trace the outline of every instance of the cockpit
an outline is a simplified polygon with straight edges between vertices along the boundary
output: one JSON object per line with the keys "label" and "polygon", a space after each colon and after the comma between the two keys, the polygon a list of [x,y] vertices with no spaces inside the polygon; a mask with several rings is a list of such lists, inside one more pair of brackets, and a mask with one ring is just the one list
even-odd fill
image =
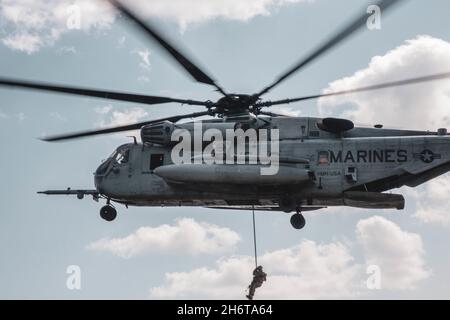
{"label": "cockpit", "polygon": [[125,144],[120,146],[100,165],[96,171],[95,175],[104,175],[109,171],[107,170],[111,168],[115,165],[124,165],[128,163],[130,159],[130,154],[131,144]]}
{"label": "cockpit", "polygon": [[123,164],[128,163],[129,159],[130,151],[129,145],[119,147],[110,157],[113,161],[114,162],[118,164]]}

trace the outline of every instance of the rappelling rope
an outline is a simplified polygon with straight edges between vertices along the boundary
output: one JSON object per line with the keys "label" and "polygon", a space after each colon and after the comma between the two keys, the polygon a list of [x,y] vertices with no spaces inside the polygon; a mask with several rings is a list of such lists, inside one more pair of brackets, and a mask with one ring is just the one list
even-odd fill
{"label": "rappelling rope", "polygon": [[255,268],[258,267],[257,256],[257,250],[256,233],[255,218],[255,214],[254,205],[252,205],[253,224],[253,228],[254,244],[254,252],[255,264]]}

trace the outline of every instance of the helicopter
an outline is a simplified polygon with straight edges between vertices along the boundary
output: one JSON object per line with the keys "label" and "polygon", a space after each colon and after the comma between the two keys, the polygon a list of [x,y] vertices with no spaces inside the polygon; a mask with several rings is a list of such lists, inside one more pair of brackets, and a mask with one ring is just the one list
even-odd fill
{"label": "helicopter", "polygon": [[[326,97],[390,88],[446,79],[450,78],[450,72],[400,80],[347,90],[273,101],[262,100],[262,96],[366,26],[367,13],[359,15],[328,38],[269,85],[254,94],[229,93],[150,24],[121,2],[110,0],[111,5],[149,38],[162,47],[166,53],[198,83],[211,86],[222,96],[216,101],[203,101],[75,87],[0,77],[0,87],[26,89],[152,105],[171,103],[205,107],[206,111],[179,115],[120,126],[45,137],[42,141],[53,142],[140,129],[140,141],[134,137],[135,141],[119,146],[94,172],[94,189],[74,189],[48,190],[38,192],[47,195],[73,195],[81,199],[90,195],[96,202],[103,198],[107,202],[100,210],[100,217],[107,221],[114,221],[118,213],[113,203],[129,206],[202,207],[217,209],[271,211],[292,213],[290,221],[295,230],[305,227],[304,212],[339,206],[373,209],[405,209],[405,197],[387,191],[404,186],[416,187],[450,170],[450,137],[445,128],[440,128],[435,131],[388,129],[379,124],[373,127],[358,127],[349,119],[287,116],[267,111],[270,107]],[[195,154],[182,155],[183,161],[174,161],[174,151],[182,141],[187,142],[186,148],[196,143],[187,139],[174,139],[175,133],[199,134],[202,138],[208,130],[213,130],[217,136],[253,129],[257,140],[251,143],[243,138],[237,146],[245,146],[240,154],[241,162],[237,161],[234,147],[226,149],[232,161],[208,162],[212,156],[223,161],[224,154],[213,154],[221,148],[209,148],[218,141],[202,139]],[[248,152],[252,146],[257,150],[267,147],[267,141],[275,142],[265,155],[276,156],[276,172],[266,175],[260,174],[267,166],[259,155]],[[377,5],[385,13],[403,0],[381,0]],[[193,119],[205,116],[213,117],[208,120],[179,123],[184,119]],[[205,155],[206,148],[214,152]]]}

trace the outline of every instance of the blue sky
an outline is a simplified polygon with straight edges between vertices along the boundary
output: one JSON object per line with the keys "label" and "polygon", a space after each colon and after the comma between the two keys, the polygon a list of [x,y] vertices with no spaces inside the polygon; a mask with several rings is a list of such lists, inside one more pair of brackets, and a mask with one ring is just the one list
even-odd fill
{"label": "blue sky", "polygon": [[[44,143],[35,138],[47,134],[60,133],[202,110],[197,108],[172,104],[151,107],[133,104],[21,91],[0,89],[0,139],[3,151],[0,161],[2,184],[0,211],[0,298],[126,298],[243,298],[245,288],[251,279],[252,229],[250,213],[192,208],[118,208],[119,216],[114,223],[106,223],[97,216],[101,203],[73,198],[40,196],[35,191],[52,188],[93,188],[93,170],[118,146],[130,140],[121,134],[54,144]],[[416,189],[394,190],[407,196],[407,208],[403,211],[360,210],[347,208],[329,209],[306,215],[307,226],[300,232],[291,228],[288,214],[257,213],[259,253],[270,277],[256,296],[263,298],[450,298],[448,269],[450,261],[446,248],[450,240],[450,213],[447,197],[450,179],[447,175]],[[203,100],[219,98],[209,87],[194,83],[183,71],[178,70],[155,44],[146,40],[124,21],[86,1],[54,1],[0,0],[0,75],[123,91]],[[174,42],[179,43],[229,91],[252,93],[264,87],[348,19],[368,6],[365,1],[294,1],[278,0],[220,1],[153,1],[132,1],[144,16],[155,22]],[[382,30],[362,32],[266,95],[271,100],[317,93],[325,89],[339,90],[367,84],[450,71],[449,2],[444,0],[423,1],[411,0],[382,19]],[[302,115],[330,114],[348,117],[358,123],[384,123],[394,127],[434,130],[449,125],[450,82],[443,82],[305,103],[281,108],[282,112],[298,112]],[[381,267],[382,290],[369,290],[365,285],[367,264]],[[82,30],[66,30],[67,7],[75,3],[81,8]],[[75,264],[81,268],[81,290],[68,290],[66,268]]]}

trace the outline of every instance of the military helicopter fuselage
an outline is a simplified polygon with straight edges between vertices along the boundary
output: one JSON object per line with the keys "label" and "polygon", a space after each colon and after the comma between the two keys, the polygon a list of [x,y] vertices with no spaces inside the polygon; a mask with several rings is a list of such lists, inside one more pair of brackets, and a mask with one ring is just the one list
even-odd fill
{"label": "military helicopter fuselage", "polygon": [[[404,209],[404,199],[401,195],[382,192],[403,186],[415,187],[450,170],[450,138],[444,128],[435,132],[358,127],[345,131],[324,127],[324,119],[307,117],[258,117],[264,120],[265,128],[279,128],[279,169],[277,174],[264,178],[257,169],[262,164],[218,164],[192,163],[174,164],[171,158],[173,146],[164,134],[170,135],[169,123],[153,124],[141,130],[143,143],[131,143],[120,146],[95,172],[96,192],[107,199],[127,205],[142,206],[198,206],[216,208],[270,210],[290,212],[314,210],[330,206],[346,206],[379,209]],[[226,125],[231,123],[205,121],[204,125]],[[163,138],[166,143],[155,143],[154,137]],[[176,126],[192,128],[192,122]],[[154,136],[148,136],[149,129],[153,130]],[[331,124],[339,119],[328,119]]]}

